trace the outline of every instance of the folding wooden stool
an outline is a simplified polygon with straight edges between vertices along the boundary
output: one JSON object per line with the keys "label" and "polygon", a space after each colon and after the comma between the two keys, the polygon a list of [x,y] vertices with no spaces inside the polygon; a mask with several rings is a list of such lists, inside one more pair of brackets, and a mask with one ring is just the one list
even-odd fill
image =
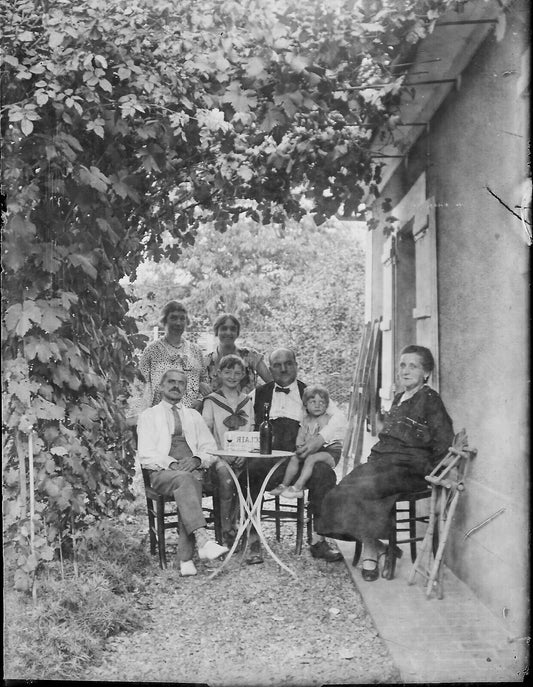
{"label": "folding wooden stool", "polygon": [[[477,454],[477,450],[468,448],[468,439],[464,429],[455,436],[453,444],[446,455],[426,478],[432,489],[428,526],[416,559],[411,569],[408,579],[408,584],[414,584],[417,572],[426,579],[426,597],[430,597],[434,588],[439,599],[443,599],[443,570],[442,563],[446,544],[459,498],[465,488],[464,483],[469,462]],[[438,545],[434,551],[434,542],[438,538]]]}

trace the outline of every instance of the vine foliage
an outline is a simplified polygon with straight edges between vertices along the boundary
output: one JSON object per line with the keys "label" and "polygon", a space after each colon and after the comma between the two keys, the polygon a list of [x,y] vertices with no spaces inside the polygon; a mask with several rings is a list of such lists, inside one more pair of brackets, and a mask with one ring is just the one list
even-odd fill
{"label": "vine foliage", "polygon": [[[120,278],[131,276],[143,257],[179,259],[181,247],[192,242],[199,224],[210,220],[220,232],[242,216],[267,225],[311,214],[318,225],[337,212],[353,215],[366,193],[377,192],[380,171],[370,156],[373,131],[392,122],[404,76],[391,66],[404,45],[415,44],[432,26],[446,0],[337,0],[305,3],[298,0],[82,0],[0,0],[4,21],[2,83],[3,182],[8,201],[3,230],[3,276],[2,309],[5,522],[10,552],[18,564],[16,586],[27,589],[38,566],[72,546],[88,521],[115,512],[127,490],[133,462],[133,438],[124,418],[124,405],[134,373],[132,350],[141,345]],[[168,230],[177,240],[164,247],[162,236]]]}

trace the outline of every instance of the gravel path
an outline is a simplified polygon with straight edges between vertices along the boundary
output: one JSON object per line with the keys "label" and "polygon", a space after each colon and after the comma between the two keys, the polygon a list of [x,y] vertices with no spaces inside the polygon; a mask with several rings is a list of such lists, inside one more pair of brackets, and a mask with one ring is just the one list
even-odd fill
{"label": "gravel path", "polygon": [[[221,574],[212,581],[207,576],[220,563],[198,564],[198,577],[182,578],[174,567],[161,572],[154,557],[153,574],[137,597],[137,603],[151,618],[147,630],[112,638],[107,643],[101,664],[90,668],[82,679],[96,681],[153,681],[236,686],[398,683],[399,675],[385,645],[379,637],[343,562],[333,563],[312,559],[307,547],[299,558],[292,553],[295,535],[292,526],[285,526],[281,543],[276,543],[268,524],[264,528],[273,549],[298,575],[297,582],[268,557],[263,565],[250,566],[240,565],[238,556],[234,556]],[[171,558],[175,550],[175,536],[169,533],[167,537]]]}

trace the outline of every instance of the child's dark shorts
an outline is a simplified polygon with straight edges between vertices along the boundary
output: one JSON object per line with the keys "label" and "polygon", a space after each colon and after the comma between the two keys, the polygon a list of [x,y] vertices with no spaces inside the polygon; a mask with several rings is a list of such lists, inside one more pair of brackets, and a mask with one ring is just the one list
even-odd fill
{"label": "child's dark shorts", "polygon": [[333,457],[335,465],[336,467],[339,462],[341,456],[342,448],[342,444],[340,441],[336,441],[324,447],[320,450],[327,452]]}

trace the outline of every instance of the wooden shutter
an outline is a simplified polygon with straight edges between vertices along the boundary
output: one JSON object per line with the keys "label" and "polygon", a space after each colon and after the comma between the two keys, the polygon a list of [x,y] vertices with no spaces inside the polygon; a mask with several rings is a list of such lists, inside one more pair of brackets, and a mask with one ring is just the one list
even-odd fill
{"label": "wooden shutter", "polygon": [[438,390],[439,377],[438,360],[438,305],[437,282],[437,258],[435,201],[433,197],[427,199],[417,210],[414,217],[413,230],[413,236],[415,244],[416,278],[416,306],[413,311],[413,317],[416,322],[416,340],[417,344],[428,347],[435,357],[436,367],[432,376],[431,385]]}
{"label": "wooden shutter", "polygon": [[373,307],[373,294],[374,272],[373,268],[374,250],[374,231],[368,229],[366,236],[365,263],[365,324],[372,321]]}
{"label": "wooden shutter", "polygon": [[384,409],[388,410],[394,396],[395,387],[394,382],[394,332],[393,328],[394,302],[394,239],[391,235],[384,244],[382,259],[383,290],[382,295],[382,320],[380,326],[382,333],[381,385],[379,393]]}

